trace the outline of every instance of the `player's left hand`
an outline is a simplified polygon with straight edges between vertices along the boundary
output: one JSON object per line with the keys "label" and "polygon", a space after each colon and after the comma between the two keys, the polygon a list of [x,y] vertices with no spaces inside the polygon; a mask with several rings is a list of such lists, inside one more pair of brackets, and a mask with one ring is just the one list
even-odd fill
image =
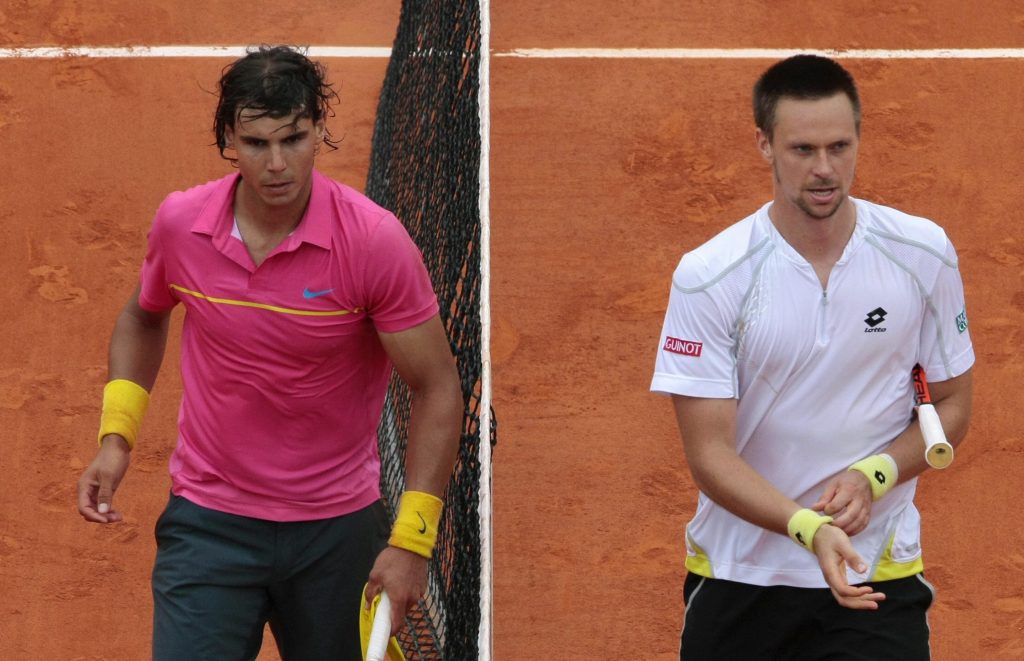
{"label": "player's left hand", "polygon": [[387,592],[391,605],[391,635],[395,635],[402,626],[405,615],[425,593],[427,585],[428,559],[406,550],[388,546],[378,556],[370,573],[366,590],[367,603],[363,605],[367,608],[374,598],[382,589]]}
{"label": "player's left hand", "polygon": [[847,535],[852,537],[865,529],[869,523],[873,501],[871,486],[866,477],[861,472],[848,470],[841,473],[830,481],[821,497],[809,508],[833,517],[833,525],[843,530]]}
{"label": "player's left hand", "polygon": [[864,574],[869,568],[853,547],[848,536],[835,526],[827,524],[820,527],[814,537],[813,550],[817,558],[824,578],[837,602],[843,607],[858,610],[877,610],[880,602],[885,600],[885,593],[877,592],[869,585],[850,585],[847,580],[846,571],[847,564],[860,574]]}

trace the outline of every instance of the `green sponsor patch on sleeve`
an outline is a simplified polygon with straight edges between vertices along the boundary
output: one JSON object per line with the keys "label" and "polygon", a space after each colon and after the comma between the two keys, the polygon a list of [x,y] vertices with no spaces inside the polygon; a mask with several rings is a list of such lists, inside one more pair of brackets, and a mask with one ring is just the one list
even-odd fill
{"label": "green sponsor patch on sleeve", "polygon": [[967,330],[968,326],[968,322],[965,307],[956,317],[956,324],[958,330],[961,334]]}

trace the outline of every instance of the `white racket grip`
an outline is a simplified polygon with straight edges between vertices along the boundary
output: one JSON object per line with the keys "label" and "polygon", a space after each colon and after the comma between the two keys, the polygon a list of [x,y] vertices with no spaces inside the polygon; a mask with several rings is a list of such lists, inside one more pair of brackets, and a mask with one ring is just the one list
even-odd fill
{"label": "white racket grip", "polygon": [[928,464],[933,468],[942,469],[950,465],[954,457],[954,452],[953,448],[946,438],[937,413],[932,404],[920,404],[918,408],[918,420],[925,443],[925,457]]}
{"label": "white racket grip", "polygon": [[387,649],[390,636],[391,624],[391,614],[390,601],[386,592],[382,591],[376,610],[367,647],[366,661],[386,661]]}

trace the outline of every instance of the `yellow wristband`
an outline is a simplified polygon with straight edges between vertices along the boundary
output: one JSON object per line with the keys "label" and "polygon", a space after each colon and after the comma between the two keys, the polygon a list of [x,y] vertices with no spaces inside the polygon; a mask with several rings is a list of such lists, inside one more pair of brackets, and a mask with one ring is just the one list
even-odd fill
{"label": "yellow wristband", "polygon": [[440,499],[428,493],[413,491],[405,491],[400,498],[398,512],[389,541],[390,545],[410,551],[429,559],[437,539],[438,529],[443,503]]}
{"label": "yellow wristband", "polygon": [[813,552],[813,538],[820,527],[833,521],[832,517],[819,514],[813,510],[805,508],[797,511],[790,519],[787,527],[789,536],[799,545]]}
{"label": "yellow wristband", "polygon": [[118,434],[126,440],[130,449],[134,448],[140,426],[149,402],[149,393],[136,383],[123,379],[118,379],[107,382],[103,394],[103,402],[98,441],[101,445],[104,437],[109,434]]}
{"label": "yellow wristband", "polygon": [[850,466],[848,470],[860,472],[867,477],[871,487],[873,500],[876,501],[886,494],[889,489],[897,483],[898,477],[898,468],[894,459],[889,454],[878,454],[863,459]]}

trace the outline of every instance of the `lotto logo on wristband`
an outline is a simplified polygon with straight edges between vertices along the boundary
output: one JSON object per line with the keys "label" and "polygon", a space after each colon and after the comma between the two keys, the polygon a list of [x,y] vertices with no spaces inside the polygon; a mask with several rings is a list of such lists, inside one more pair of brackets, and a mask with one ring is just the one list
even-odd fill
{"label": "lotto logo on wristband", "polygon": [[702,352],[702,342],[693,341],[680,339],[668,336],[663,347],[665,351],[687,356],[700,357]]}

